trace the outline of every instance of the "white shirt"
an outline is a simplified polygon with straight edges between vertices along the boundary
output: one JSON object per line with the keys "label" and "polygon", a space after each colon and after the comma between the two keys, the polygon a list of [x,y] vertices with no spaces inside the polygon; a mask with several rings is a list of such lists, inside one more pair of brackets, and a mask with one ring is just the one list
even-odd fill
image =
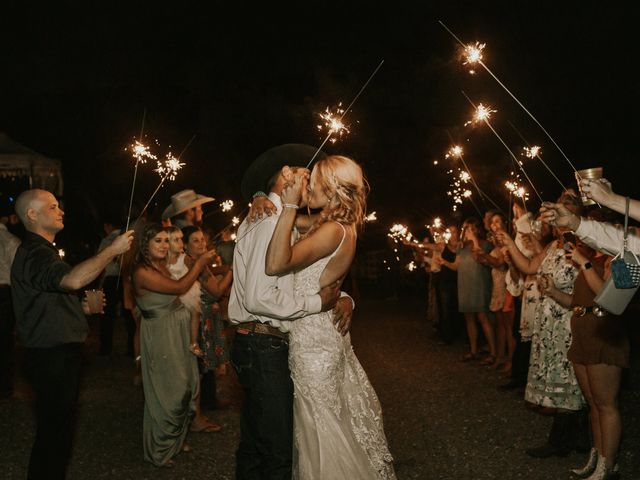
{"label": "white shirt", "polygon": [[10,276],[11,268],[17,249],[20,244],[20,240],[15,236],[9,232],[5,224],[0,222],[0,285],[10,285]]}
{"label": "white shirt", "polygon": [[[623,248],[624,230],[611,224],[586,219],[582,217],[579,227],[574,233],[588,245],[597,250],[613,256],[617,255]],[[640,238],[629,232],[627,239],[627,249],[633,252],[637,255],[640,255]]]}
{"label": "white shirt", "polygon": [[237,235],[238,240],[234,251],[233,270],[233,280],[228,309],[231,323],[236,324],[254,321],[268,323],[284,332],[289,330],[289,321],[322,311],[322,303],[320,295],[294,296],[293,273],[280,276],[267,276],[265,270],[266,252],[280,214],[282,210],[282,203],[279,196],[271,191],[269,198],[276,208],[276,214],[262,219],[250,225],[246,218],[239,227]]}

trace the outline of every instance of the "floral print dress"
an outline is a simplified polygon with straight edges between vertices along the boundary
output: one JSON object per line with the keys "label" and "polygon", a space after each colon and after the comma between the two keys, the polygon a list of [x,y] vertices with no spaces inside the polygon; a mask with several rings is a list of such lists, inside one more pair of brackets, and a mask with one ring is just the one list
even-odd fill
{"label": "floral print dress", "polygon": [[[537,405],[572,410],[580,410],[585,403],[571,363],[566,356],[571,343],[570,321],[572,316],[572,310],[564,307],[548,296],[542,295],[538,304],[536,305],[528,379],[525,395],[525,400]],[[538,275],[548,275],[558,289],[565,293],[571,294],[578,271],[565,257],[565,251],[554,243],[548,248],[547,253],[538,270]]]}

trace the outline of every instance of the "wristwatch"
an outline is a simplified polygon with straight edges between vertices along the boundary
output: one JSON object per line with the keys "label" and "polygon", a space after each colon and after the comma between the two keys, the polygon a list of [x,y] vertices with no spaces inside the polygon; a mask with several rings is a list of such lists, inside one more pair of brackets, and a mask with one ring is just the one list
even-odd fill
{"label": "wristwatch", "polygon": [[591,262],[587,261],[589,262],[584,263],[582,267],[584,271],[585,270],[588,270],[592,268],[592,266]]}

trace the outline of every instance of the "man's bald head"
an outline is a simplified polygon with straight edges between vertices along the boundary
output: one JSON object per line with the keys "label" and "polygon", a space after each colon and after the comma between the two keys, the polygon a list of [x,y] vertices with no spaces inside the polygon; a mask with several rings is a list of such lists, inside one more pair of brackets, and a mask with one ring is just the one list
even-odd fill
{"label": "man's bald head", "polygon": [[22,192],[17,199],[15,205],[15,210],[21,222],[26,226],[28,222],[27,213],[29,209],[39,210],[42,205],[44,198],[51,193],[44,190],[38,189],[32,189]]}
{"label": "man's bald head", "polygon": [[34,189],[23,192],[17,199],[15,208],[18,216],[27,230],[40,235],[52,241],[56,233],[64,228],[63,219],[64,213],[60,208],[57,200],[54,195],[47,191],[39,189]]}

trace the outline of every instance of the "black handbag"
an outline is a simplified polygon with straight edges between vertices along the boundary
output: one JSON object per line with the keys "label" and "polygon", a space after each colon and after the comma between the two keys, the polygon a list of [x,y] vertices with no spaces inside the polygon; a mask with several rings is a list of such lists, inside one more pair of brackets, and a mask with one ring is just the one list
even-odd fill
{"label": "black handbag", "polygon": [[640,262],[635,254],[627,249],[629,199],[627,196],[626,200],[624,229],[623,248],[614,258],[611,263],[611,274],[594,300],[600,306],[612,313],[617,315],[622,314],[640,286]]}

